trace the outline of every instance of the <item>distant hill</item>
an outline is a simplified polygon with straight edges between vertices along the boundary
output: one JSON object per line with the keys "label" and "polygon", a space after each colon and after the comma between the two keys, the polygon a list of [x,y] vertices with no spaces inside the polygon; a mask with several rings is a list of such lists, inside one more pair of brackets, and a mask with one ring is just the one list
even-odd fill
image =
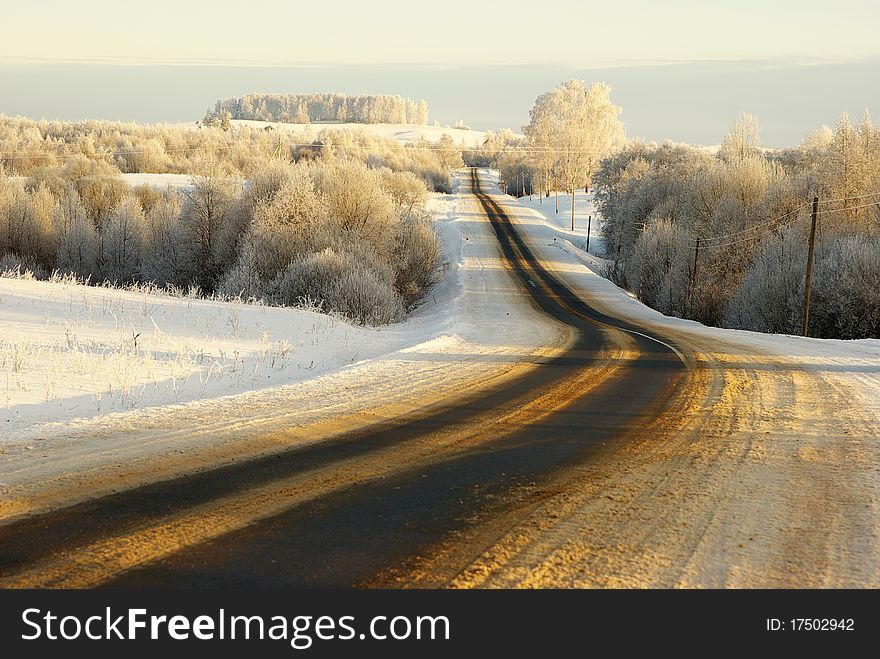
{"label": "distant hill", "polygon": [[428,106],[426,101],[410,99],[395,95],[365,95],[351,96],[335,93],[315,94],[249,94],[239,98],[231,98],[217,101],[213,109],[208,110],[203,121],[207,125],[224,124],[231,120],[255,120],[288,123],[331,122],[369,124],[384,123],[425,125],[428,120]]}

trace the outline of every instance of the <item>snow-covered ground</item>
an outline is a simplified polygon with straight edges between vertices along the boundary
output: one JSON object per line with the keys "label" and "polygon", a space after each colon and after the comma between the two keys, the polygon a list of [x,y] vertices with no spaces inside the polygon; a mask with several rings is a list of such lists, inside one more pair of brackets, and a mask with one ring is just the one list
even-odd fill
{"label": "snow-covered ground", "polygon": [[260,129],[270,127],[307,142],[312,140],[322,131],[327,130],[363,132],[378,137],[393,138],[406,144],[421,139],[437,142],[445,135],[451,136],[456,144],[463,144],[468,147],[477,147],[485,141],[487,133],[483,131],[468,130],[446,126],[445,127],[429,125],[405,124],[322,123],[300,124],[249,120],[232,120],[233,125],[251,127]]}
{"label": "snow-covered ground", "polygon": [[357,327],[321,313],[171,296],[145,290],[141,292],[89,286],[68,281],[48,282],[3,277],[0,281],[0,365],[2,380],[0,440],[27,436],[29,430],[43,422],[91,418],[104,414],[213,397],[293,382],[374,354],[389,343],[379,330]]}

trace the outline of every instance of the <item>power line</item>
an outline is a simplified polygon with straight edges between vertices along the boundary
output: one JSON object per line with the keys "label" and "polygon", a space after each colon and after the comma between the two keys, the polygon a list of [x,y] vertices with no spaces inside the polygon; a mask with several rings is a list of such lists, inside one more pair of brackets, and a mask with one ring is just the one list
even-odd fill
{"label": "power line", "polygon": [[823,210],[820,212],[824,215],[834,214],[835,213],[848,212],[865,208],[872,208],[877,207],[879,202],[873,202],[871,203],[863,204],[851,207],[847,207],[834,209],[829,209]]}
{"label": "power line", "polygon": [[798,216],[782,224],[777,225],[772,228],[758,234],[738,240],[725,243],[705,245],[701,239],[700,241],[702,249],[710,249],[733,246],[756,240],[768,234],[791,225],[799,221],[804,218]]}
{"label": "power line", "polygon": [[[126,150],[100,151],[92,153],[85,153],[81,151],[73,152],[54,152],[50,151],[42,152],[36,152],[22,154],[0,153],[0,159],[7,160],[13,160],[36,159],[50,157],[55,157],[63,159],[81,156],[88,158],[123,155],[134,155],[149,152],[144,149],[137,149],[135,150]],[[201,149],[220,150],[231,149],[234,145],[204,145],[184,147],[168,147],[164,148],[165,152],[196,151]]]}
{"label": "power line", "polygon": [[731,238],[748,233],[752,231],[756,231],[767,226],[775,225],[788,217],[801,211],[807,204],[802,204],[793,210],[778,217],[744,229],[739,231],[721,235],[697,239],[704,245],[706,241],[721,240]]}
{"label": "power line", "polygon": [[[701,247],[707,249],[737,245],[757,239],[774,231],[789,226],[803,218],[797,217],[787,222],[775,226],[771,229],[743,239],[720,244],[713,244],[707,245],[703,242],[708,239],[700,239]],[[821,215],[826,215],[860,209],[863,208],[876,207],[877,204],[873,203],[853,207],[821,211]]]}
{"label": "power line", "polygon": [[[748,242],[775,230],[789,225],[801,218],[797,217],[786,223],[778,224],[781,220],[800,212],[809,204],[802,204],[797,208],[777,218],[744,229],[740,231],[722,235],[689,240],[693,246],[698,240],[702,247],[707,249],[715,247],[728,246]],[[823,210],[821,214],[826,215],[857,210],[865,208],[873,208],[877,206],[877,201],[846,208],[830,209]],[[715,241],[738,237],[745,235],[744,239],[722,243],[707,244],[707,241]],[[761,232],[753,236],[745,236],[749,233],[773,225],[769,231]],[[845,198],[854,200],[871,196],[880,196],[880,192],[869,195],[862,195],[857,197]]]}

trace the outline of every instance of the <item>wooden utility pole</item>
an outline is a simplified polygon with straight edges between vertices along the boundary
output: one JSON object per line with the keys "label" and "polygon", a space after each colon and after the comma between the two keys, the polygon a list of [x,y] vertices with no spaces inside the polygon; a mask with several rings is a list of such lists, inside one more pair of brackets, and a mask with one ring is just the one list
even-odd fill
{"label": "wooden utility pole", "polygon": [[555,192],[556,209],[555,211],[558,215],[559,209],[558,188],[558,185],[554,186],[557,188]]}
{"label": "wooden utility pole", "polygon": [[572,185],[571,194],[571,201],[572,205],[571,212],[571,231],[574,232],[575,228],[575,190]]}
{"label": "wooden utility pole", "polygon": [[810,233],[806,274],[802,320],[802,336],[808,336],[810,304],[812,281],[812,272],[814,257],[814,251],[817,221],[819,197],[815,196],[812,203],[811,218],[811,228]]}
{"label": "wooden utility pole", "polygon": [[591,215],[589,215],[588,218],[588,226],[586,240],[586,252],[589,253],[590,234],[591,230]]}

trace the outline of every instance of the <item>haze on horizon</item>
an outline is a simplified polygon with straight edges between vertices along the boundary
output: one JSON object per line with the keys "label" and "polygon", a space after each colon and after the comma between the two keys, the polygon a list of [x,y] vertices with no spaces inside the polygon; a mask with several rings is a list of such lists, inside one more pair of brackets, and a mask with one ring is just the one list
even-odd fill
{"label": "haze on horizon", "polygon": [[152,121],[195,121],[216,98],[255,92],[297,92],[394,93],[428,99],[432,117],[446,124],[460,119],[476,128],[521,127],[536,96],[560,81],[574,77],[610,82],[631,136],[715,144],[736,115],[747,110],[762,119],[764,142],[770,145],[792,144],[823,123],[833,124],[843,110],[858,116],[866,107],[880,113],[880,92],[875,82],[880,71],[880,45],[873,32],[880,19],[880,6],[869,0],[845,0],[835,3],[745,0],[711,3],[689,0],[604,4],[549,0],[540,5],[514,0],[501,6],[454,1],[428,6],[396,0],[378,2],[290,3],[279,0],[253,0],[245,5],[227,0],[178,2],[163,0],[127,5],[105,0],[37,0],[5,7],[0,36],[0,113],[64,119],[99,118]]}

